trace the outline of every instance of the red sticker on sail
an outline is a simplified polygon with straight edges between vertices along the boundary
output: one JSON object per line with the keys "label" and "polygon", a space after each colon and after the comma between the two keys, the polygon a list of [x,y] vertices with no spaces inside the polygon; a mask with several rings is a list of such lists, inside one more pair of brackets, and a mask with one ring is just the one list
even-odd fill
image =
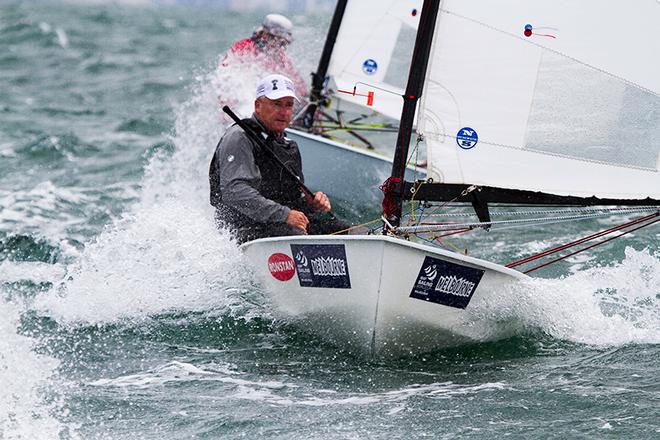
{"label": "red sticker on sail", "polygon": [[287,281],[291,279],[295,273],[295,266],[294,262],[292,258],[285,254],[280,253],[276,253],[271,255],[268,259],[268,268],[273,277],[280,281]]}

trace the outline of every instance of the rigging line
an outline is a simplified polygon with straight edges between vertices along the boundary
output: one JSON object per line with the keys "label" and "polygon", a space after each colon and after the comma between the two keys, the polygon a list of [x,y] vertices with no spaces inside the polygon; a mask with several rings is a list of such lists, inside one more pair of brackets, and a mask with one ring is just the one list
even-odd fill
{"label": "rigging line", "polygon": [[400,92],[389,90],[385,88],[379,87],[375,85],[370,83],[365,83],[359,81],[355,83],[355,87],[360,84],[365,86],[374,88],[394,95],[401,97],[405,99],[405,94],[400,93]]}
{"label": "rigging line", "polygon": [[603,236],[638,224],[660,216],[660,213],[656,213],[648,216],[642,217],[631,221],[590,235],[574,241],[542,252],[522,259],[508,264],[507,263],[506,267],[512,268],[546,256],[569,248]]}
{"label": "rigging line", "polygon": [[[573,219],[558,219],[560,220],[541,221],[530,226],[536,226],[553,225],[562,223],[576,221]],[[512,225],[506,226],[501,226],[496,229],[499,231],[511,229],[522,228],[531,225],[525,224],[516,224]],[[583,218],[576,219],[577,221],[582,220],[586,220],[598,217],[585,217]]]}
{"label": "rigging line", "polygon": [[602,241],[589,246],[578,250],[566,255],[532,268],[522,273],[527,274],[531,272],[554,263],[560,261],[569,257],[590,249],[608,242],[621,237],[627,234],[651,225],[660,221],[660,219],[655,219],[655,220],[637,227],[633,229],[623,232],[617,236],[611,237]]}
{"label": "rigging line", "polygon": [[441,234],[436,237],[441,237],[446,236],[453,235],[464,232],[472,231],[475,229],[473,228],[453,228],[451,229],[432,229],[426,230],[422,232],[416,232],[412,233],[415,235],[424,234],[431,234],[445,231],[449,231],[445,234]]}
{"label": "rigging line", "polygon": [[445,247],[449,246],[456,252],[461,253],[468,254],[468,250],[466,247],[462,250],[452,243],[446,240],[442,240],[440,239],[449,236],[463,233],[473,231],[469,228],[465,228],[465,229],[440,235],[434,236],[433,240],[445,245]]}
{"label": "rigging line", "polygon": [[[609,212],[595,213],[587,215],[562,217],[520,220],[514,221],[515,220],[508,221],[492,222],[497,225],[497,229],[500,230],[518,228],[526,226],[531,223],[534,223],[534,226],[556,224],[569,221],[577,221],[609,216],[617,214],[657,211],[657,209],[633,209],[627,210],[623,208],[614,212]],[[432,214],[425,215],[424,217],[441,216],[443,214]],[[450,223],[453,225],[463,225],[460,223]],[[439,223],[428,223],[426,225],[437,224]],[[420,221],[419,225],[425,224]],[[573,211],[565,211],[569,213]],[[560,213],[563,211],[556,211]],[[481,223],[477,223],[476,224],[481,225]]]}
{"label": "rigging line", "polygon": [[[432,210],[439,210],[446,206],[450,205],[453,202],[462,197],[464,197],[474,191],[479,189],[479,187],[475,185],[471,185],[463,190],[458,196],[439,205],[431,206]],[[432,179],[428,179],[427,181],[420,181],[416,182],[419,184],[416,188],[412,188],[411,191],[413,191],[413,196],[410,201],[414,200],[417,190],[423,185],[428,183],[432,183]],[[426,216],[437,215],[433,211]]]}
{"label": "rigging line", "polygon": [[[552,210],[513,211],[500,212],[495,210],[490,211],[491,216],[518,216],[545,214],[561,214],[578,213],[582,212],[587,213],[601,213],[609,215],[610,214],[636,212],[648,212],[657,211],[660,207],[633,207],[611,208],[592,208],[574,209]],[[434,212],[425,215],[432,217],[473,217],[475,212],[445,213],[432,213]]]}
{"label": "rigging line", "polygon": [[[454,230],[449,230],[453,232],[444,233],[446,234],[434,235],[432,237],[433,239],[437,239],[445,237],[459,234],[472,231],[475,229],[469,228],[458,228]],[[440,232],[438,231],[426,231],[428,232],[420,233],[421,234],[429,234],[433,232]],[[414,234],[415,236],[419,236],[419,234]]]}
{"label": "rigging line", "polygon": [[318,127],[323,128],[352,128],[364,130],[371,129],[378,129],[397,130],[397,127],[391,126],[390,124],[382,123],[374,123],[350,122],[347,124],[341,125],[335,124],[331,124],[327,123],[319,124]]}
{"label": "rigging line", "polygon": [[[495,226],[498,231],[503,230],[519,228],[530,226],[537,226],[557,224],[565,222],[570,222],[578,220],[584,220],[597,217],[580,217],[576,218],[567,218],[539,219],[535,219],[505,222],[480,223],[453,223],[444,225],[441,223],[435,223],[420,224],[416,231],[421,233],[430,231],[449,230],[449,226],[460,227],[467,227],[473,229],[482,228],[486,226],[490,227]],[[409,231],[403,227],[405,233],[409,233]],[[416,227],[409,227],[410,229],[414,229]],[[436,229],[440,227],[442,229]]]}
{"label": "rigging line", "polygon": [[[414,202],[415,197],[418,189],[424,184],[423,182],[419,182],[417,186],[417,183],[416,186],[412,188],[412,196],[410,202],[411,211],[411,215],[409,219],[408,220],[413,222],[415,221]],[[423,208],[422,210],[422,215],[423,213]],[[421,218],[421,213],[420,216]]]}
{"label": "rigging line", "polygon": [[467,232],[473,231],[473,229],[469,228],[463,228],[458,230],[444,234],[436,236],[434,237],[439,238],[441,238],[453,235],[455,235]]}
{"label": "rigging line", "polygon": [[612,77],[640,90],[650,94],[656,97],[660,97],[660,95],[654,91],[640,85],[601,68],[597,67],[554,49],[552,49],[541,44],[523,38],[516,34],[500,29],[488,24],[472,18],[444,9],[440,7],[440,11],[477,24],[487,28],[522,41],[525,43],[533,45],[571,60],[577,63]]}
{"label": "rigging line", "polygon": [[325,133],[336,132],[348,132],[350,133],[354,131],[369,132],[392,133],[396,132],[396,129],[386,128],[382,128],[362,127],[353,125],[344,127],[338,126],[322,126],[318,128],[323,129]]}
{"label": "rigging line", "polygon": [[415,168],[413,176],[413,181],[417,181],[417,171],[419,160],[418,162],[419,156],[419,144],[424,140],[422,135],[418,133],[418,134],[415,146],[412,152],[409,153],[409,156],[405,166],[409,166],[412,162],[412,157],[414,153],[415,156]]}
{"label": "rigging line", "polygon": [[417,238],[432,245],[438,246],[436,245],[438,244],[445,248],[453,248],[453,250],[459,253],[461,252],[461,249],[460,249],[452,244],[441,240],[436,240],[435,237],[432,239],[425,238],[417,235],[415,235]]}
{"label": "rigging line", "polygon": [[[519,225],[523,224],[536,223],[540,224],[546,222],[556,222],[587,219],[611,215],[608,213],[602,213],[598,214],[594,214],[577,216],[569,216],[549,218],[535,218],[527,219],[507,220],[487,222],[452,223],[451,227],[479,227],[505,225]],[[403,232],[422,231],[427,228],[423,225],[416,226],[406,226],[397,228]],[[434,227],[438,227],[438,225],[434,225]]]}
{"label": "rigging line", "polygon": [[440,237],[434,237],[434,241],[436,241],[442,245],[446,247],[452,248],[455,252],[459,253],[463,253],[467,254],[467,249],[464,249],[464,252],[459,248],[450,242],[443,240],[440,239]]}
{"label": "rigging line", "polygon": [[383,221],[379,218],[375,220],[374,220],[364,223],[356,225],[354,225],[348,228],[338,231],[334,232],[328,235],[337,235],[345,233],[358,228],[365,227],[368,225],[378,222],[379,222]]}
{"label": "rigging line", "polygon": [[438,205],[436,209],[439,209],[449,204],[462,197],[464,197],[476,190],[480,191],[479,187],[475,185],[471,185],[463,190],[460,194],[453,199],[449,200],[442,204]]}

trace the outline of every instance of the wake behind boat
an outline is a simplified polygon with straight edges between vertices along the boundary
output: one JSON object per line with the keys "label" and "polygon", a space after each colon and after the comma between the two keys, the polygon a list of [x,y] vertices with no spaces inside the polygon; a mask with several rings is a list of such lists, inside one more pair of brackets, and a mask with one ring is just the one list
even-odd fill
{"label": "wake behind boat", "polygon": [[[624,10],[595,0],[533,3],[512,0],[502,3],[426,0],[422,6],[401,114],[391,176],[384,185],[383,224],[378,236],[328,236],[268,238],[242,245],[278,311],[283,316],[349,350],[376,355],[416,353],[439,347],[506,337],[510,329],[494,321],[470,319],[470,310],[539,269],[660,222],[660,61],[643,56],[649,48],[638,45],[640,38],[657,47],[652,24],[660,20],[660,8],[652,2],[639,3]],[[545,225],[610,216],[615,213],[634,218],[503,266],[443,249],[445,237],[482,229],[528,227],[537,232]],[[412,134],[427,146],[428,177],[414,182],[405,180]],[[459,203],[472,207],[476,218],[460,222],[439,220],[435,216],[450,215],[447,206]],[[495,219],[498,206],[506,206],[512,219]],[[508,235],[511,242],[524,240],[526,236],[517,231]],[[418,8],[409,13],[418,18]]]}

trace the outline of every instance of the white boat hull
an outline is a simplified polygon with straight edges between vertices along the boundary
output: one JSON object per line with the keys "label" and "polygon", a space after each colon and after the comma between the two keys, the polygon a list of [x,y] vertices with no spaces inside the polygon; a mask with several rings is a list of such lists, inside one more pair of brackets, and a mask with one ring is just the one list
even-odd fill
{"label": "white boat hull", "polygon": [[527,276],[499,265],[427,246],[389,237],[373,236],[310,236],[266,238],[243,244],[243,249],[271,299],[277,316],[296,323],[299,327],[351,352],[375,356],[397,356],[424,352],[436,348],[497,339],[509,336],[513,330],[510,326],[475,318],[471,311],[488,297]]}
{"label": "white boat hull", "polygon": [[[383,196],[378,187],[391,175],[392,167],[392,158],[363,148],[354,147],[319,136],[292,129],[287,129],[287,136],[297,142],[301,153],[306,185],[313,191],[322,191],[328,194],[332,200],[349,201],[356,206],[378,206]],[[406,174],[406,180],[425,179],[426,173],[422,168],[408,167]]]}

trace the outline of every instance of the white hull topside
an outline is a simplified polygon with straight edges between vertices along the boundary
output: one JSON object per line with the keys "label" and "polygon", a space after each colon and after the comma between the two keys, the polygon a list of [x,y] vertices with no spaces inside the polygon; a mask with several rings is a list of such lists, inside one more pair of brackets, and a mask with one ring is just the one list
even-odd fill
{"label": "white hull topside", "polygon": [[[313,191],[322,191],[328,194],[332,201],[336,199],[350,202],[358,206],[378,206],[383,196],[378,187],[391,175],[392,167],[392,158],[364,148],[354,147],[319,136],[294,129],[287,129],[287,137],[296,141],[300,149],[306,185]],[[406,170],[406,180],[422,179],[426,177],[426,170],[410,166]]]}
{"label": "white hull topside", "polygon": [[399,356],[419,353],[438,348],[499,339],[510,336],[516,331],[510,325],[478,318],[484,313],[471,313],[487,306],[488,297],[528,276],[493,263],[420,244],[381,235],[350,236],[304,236],[264,238],[241,245],[272,302],[276,316],[295,323],[299,327],[351,352],[371,356]]}

